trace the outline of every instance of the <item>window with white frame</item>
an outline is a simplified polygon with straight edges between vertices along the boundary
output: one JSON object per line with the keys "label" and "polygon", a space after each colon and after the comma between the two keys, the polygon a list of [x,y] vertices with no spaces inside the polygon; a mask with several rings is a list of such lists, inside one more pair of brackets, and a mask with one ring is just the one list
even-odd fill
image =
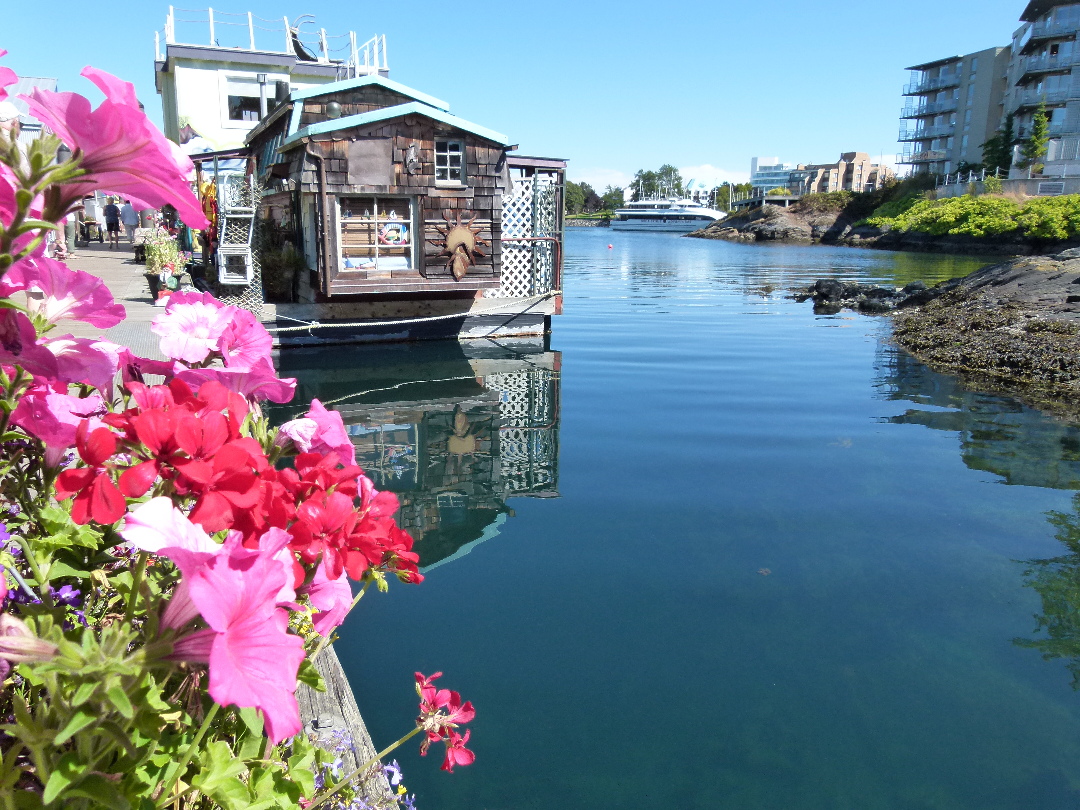
{"label": "window with white frame", "polygon": [[230,121],[248,122],[253,123],[258,122],[260,118],[260,85],[256,80],[244,78],[226,78],[227,114]]}
{"label": "window with white frame", "polygon": [[435,176],[436,182],[457,185],[465,183],[465,146],[462,140],[438,138],[435,141]]}
{"label": "window with white frame", "polygon": [[343,269],[370,271],[407,271],[413,269],[414,228],[413,199],[403,197],[363,197],[340,197],[340,240]]}

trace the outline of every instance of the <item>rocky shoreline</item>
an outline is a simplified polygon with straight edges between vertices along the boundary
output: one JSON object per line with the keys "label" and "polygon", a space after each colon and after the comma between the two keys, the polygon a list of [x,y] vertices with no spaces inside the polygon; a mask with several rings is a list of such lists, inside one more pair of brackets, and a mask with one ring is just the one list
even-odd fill
{"label": "rocky shoreline", "polygon": [[847,308],[870,314],[894,313],[893,340],[936,370],[958,375],[978,387],[1012,395],[1034,406],[1073,419],[1080,419],[1080,249],[1071,249],[1051,256],[1023,257],[986,267],[966,277],[947,281],[930,288],[918,281],[900,290],[823,280],[795,293],[796,300],[813,300],[816,311],[828,313]]}

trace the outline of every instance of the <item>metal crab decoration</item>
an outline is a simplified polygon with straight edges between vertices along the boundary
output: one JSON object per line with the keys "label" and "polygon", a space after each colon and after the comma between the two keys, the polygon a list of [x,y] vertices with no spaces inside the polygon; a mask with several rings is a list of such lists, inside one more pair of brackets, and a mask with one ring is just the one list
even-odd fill
{"label": "metal crab decoration", "polygon": [[455,219],[451,219],[444,211],[443,217],[446,223],[446,228],[436,226],[436,230],[445,238],[441,241],[428,240],[431,244],[444,248],[438,257],[448,256],[446,265],[451,271],[455,279],[459,281],[465,276],[469,267],[474,266],[479,259],[485,258],[486,254],[479,250],[479,245],[491,246],[488,242],[478,237],[483,229],[478,226],[474,229],[473,224],[478,216],[474,211],[468,221],[463,221],[464,211],[458,211]]}

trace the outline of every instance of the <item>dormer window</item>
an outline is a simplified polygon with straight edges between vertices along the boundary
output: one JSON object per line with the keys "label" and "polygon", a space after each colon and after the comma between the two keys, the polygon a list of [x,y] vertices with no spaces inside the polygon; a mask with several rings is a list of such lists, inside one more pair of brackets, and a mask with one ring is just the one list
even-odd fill
{"label": "dormer window", "polygon": [[437,138],[435,142],[435,179],[438,184],[461,185],[465,184],[465,167],[464,160],[465,146],[463,141]]}

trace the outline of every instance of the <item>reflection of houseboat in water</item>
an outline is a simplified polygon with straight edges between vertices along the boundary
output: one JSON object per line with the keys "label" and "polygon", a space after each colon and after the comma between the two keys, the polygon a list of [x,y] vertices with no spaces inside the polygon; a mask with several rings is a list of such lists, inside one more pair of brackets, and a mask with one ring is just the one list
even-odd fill
{"label": "reflection of houseboat in water", "polygon": [[514,511],[506,505],[511,497],[558,497],[560,353],[521,345],[508,349],[489,341],[440,341],[401,345],[372,346],[349,351],[348,368],[343,368],[340,353],[299,349],[281,354],[282,372],[299,379],[298,402],[316,397],[340,411],[356,448],[357,460],[378,488],[395,492],[402,503],[397,522],[414,536],[424,571],[462,556],[497,534]]}

